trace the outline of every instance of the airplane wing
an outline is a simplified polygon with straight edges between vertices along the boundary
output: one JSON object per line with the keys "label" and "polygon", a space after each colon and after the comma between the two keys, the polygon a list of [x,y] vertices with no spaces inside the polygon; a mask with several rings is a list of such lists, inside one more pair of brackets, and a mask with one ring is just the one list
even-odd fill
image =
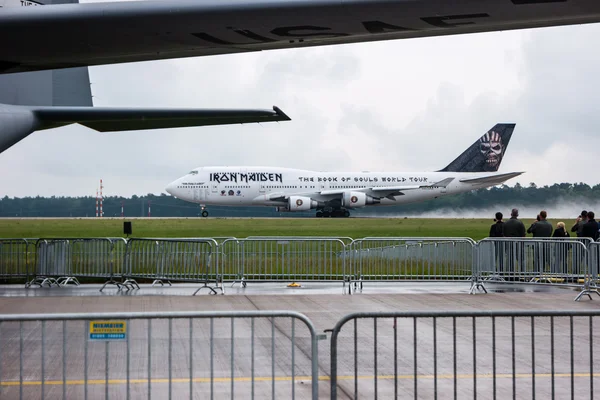
{"label": "airplane wing", "polygon": [[149,0],[97,3],[44,5],[35,7],[0,8],[0,73],[5,73],[163,59],[224,54],[276,49],[458,34],[600,22],[600,0],[469,0],[455,1],[423,0],[212,0]]}
{"label": "airplane wing", "polygon": [[275,105],[272,110],[250,109],[162,109],[91,107],[52,107],[29,107],[41,125],[38,129],[47,129],[77,123],[102,132],[109,131],[143,130],[151,129],[232,124],[283,121],[292,120]]}
{"label": "airplane wing", "polygon": [[35,131],[77,123],[99,131],[119,131],[213,125],[259,122],[286,121],[291,119],[276,106],[273,110],[245,109],[238,110],[232,109],[161,109],[90,107],[62,106],[27,106],[0,104],[0,153],[12,146]]}
{"label": "airplane wing", "polygon": [[525,172],[511,172],[509,173],[505,173],[476,178],[470,178],[460,179],[460,183],[484,184],[499,184],[504,182],[509,179],[513,178],[520,175]]}
{"label": "airplane wing", "polygon": [[344,193],[349,191],[370,193],[379,197],[386,197],[391,199],[395,196],[404,195],[404,191],[426,188],[432,188],[445,187],[455,179],[451,177],[435,183],[424,185],[406,185],[374,187],[357,189],[347,189],[327,190],[319,191],[320,195],[327,196],[332,196],[343,195]]}

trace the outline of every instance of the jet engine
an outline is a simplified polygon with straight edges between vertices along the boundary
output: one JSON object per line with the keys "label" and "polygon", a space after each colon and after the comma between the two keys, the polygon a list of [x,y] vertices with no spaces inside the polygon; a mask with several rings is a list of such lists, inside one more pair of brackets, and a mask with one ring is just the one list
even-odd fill
{"label": "jet engine", "polygon": [[290,196],[288,204],[289,211],[307,211],[311,209],[317,208],[318,202],[308,197],[300,196]]}
{"label": "jet engine", "polygon": [[380,200],[366,194],[362,192],[344,192],[342,200],[342,206],[348,208],[357,208],[367,206],[365,205],[379,204]]}

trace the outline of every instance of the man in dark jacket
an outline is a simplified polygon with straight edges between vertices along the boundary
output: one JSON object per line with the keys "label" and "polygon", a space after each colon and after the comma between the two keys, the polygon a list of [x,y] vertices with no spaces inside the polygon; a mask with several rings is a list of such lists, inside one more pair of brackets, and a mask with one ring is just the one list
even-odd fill
{"label": "man in dark jacket", "polygon": [[[547,216],[547,212],[543,209],[539,215],[539,220],[533,223],[527,231],[528,233],[532,233],[534,238],[549,238],[552,236],[553,230],[552,224],[546,220]],[[534,249],[534,270],[538,272],[543,272],[545,268],[546,263],[550,261],[549,252],[549,245],[546,243],[536,243]]]}
{"label": "man in dark jacket", "polygon": [[494,218],[495,224],[491,225],[490,230],[489,237],[503,237],[505,236],[504,229],[504,222],[502,221],[503,215],[500,211],[495,214],[495,220]]}
{"label": "man in dark jacket", "polygon": [[[505,237],[504,228],[503,215],[500,211],[495,214],[494,224],[490,228],[489,237]],[[505,243],[501,242],[495,242],[494,245],[495,251],[495,255],[494,259],[497,260],[498,271],[504,271],[504,247]]]}
{"label": "man in dark jacket", "polygon": [[588,221],[584,224],[582,228],[582,232],[581,237],[588,237],[592,238],[596,242],[599,236],[598,227],[598,223],[594,220],[595,215],[593,211],[589,211],[587,215]]}
{"label": "man in dark jacket", "polygon": [[504,223],[504,235],[507,237],[525,237],[526,235],[525,227],[522,221],[517,218],[519,214],[518,209],[513,208],[511,212],[511,218]]}
{"label": "man in dark jacket", "polygon": [[[519,267],[524,268],[525,259],[524,255],[525,253],[523,241],[516,241],[511,243],[507,243],[509,270],[512,271],[517,271]],[[522,221],[518,219],[519,213],[518,209],[513,208],[511,212],[511,216],[509,220],[504,223],[504,233],[505,237],[518,238],[522,238],[526,236],[526,230]]]}
{"label": "man in dark jacket", "polygon": [[527,231],[527,233],[532,233],[534,237],[551,237],[553,232],[553,228],[551,223],[546,220],[547,216],[547,212],[543,210],[540,212],[539,217],[540,217],[539,221],[534,222]]}
{"label": "man in dark jacket", "polygon": [[580,215],[577,219],[576,222],[571,229],[571,232],[576,232],[577,237],[581,237],[582,229],[583,225],[587,222],[587,211],[583,210]]}

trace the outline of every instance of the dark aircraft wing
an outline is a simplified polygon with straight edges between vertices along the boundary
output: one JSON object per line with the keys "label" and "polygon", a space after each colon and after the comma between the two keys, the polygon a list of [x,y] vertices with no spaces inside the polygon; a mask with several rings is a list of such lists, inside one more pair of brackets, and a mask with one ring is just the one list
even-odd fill
{"label": "dark aircraft wing", "polygon": [[26,137],[34,131],[52,128],[77,123],[99,131],[116,131],[139,130],[196,126],[282,121],[291,120],[288,116],[275,106],[273,110],[245,109],[232,110],[224,109],[155,109],[133,108],[87,107],[57,106],[28,106],[0,104],[0,153]]}
{"label": "dark aircraft wing", "polygon": [[0,9],[0,73],[4,73],[129,62],[234,53],[264,50],[468,33],[600,22],[600,1],[596,0],[283,0],[149,0],[141,1],[49,5]]}
{"label": "dark aircraft wing", "polygon": [[116,131],[139,130],[196,126],[235,124],[282,121],[291,120],[288,116],[276,106],[272,110],[250,109],[156,109],[130,108],[90,107],[31,107],[32,111],[40,125],[39,129],[52,128],[77,123],[99,131]]}

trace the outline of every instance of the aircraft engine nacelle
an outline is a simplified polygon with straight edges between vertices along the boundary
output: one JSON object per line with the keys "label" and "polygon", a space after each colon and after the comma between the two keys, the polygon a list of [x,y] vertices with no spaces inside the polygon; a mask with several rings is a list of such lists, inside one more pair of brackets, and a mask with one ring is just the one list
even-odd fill
{"label": "aircraft engine nacelle", "polygon": [[289,211],[307,211],[311,209],[317,208],[318,202],[308,197],[300,196],[290,196],[288,206]]}
{"label": "aircraft engine nacelle", "polygon": [[377,204],[380,203],[380,200],[366,194],[362,192],[344,192],[342,200],[342,205],[347,208],[356,208],[363,207],[367,205]]}

